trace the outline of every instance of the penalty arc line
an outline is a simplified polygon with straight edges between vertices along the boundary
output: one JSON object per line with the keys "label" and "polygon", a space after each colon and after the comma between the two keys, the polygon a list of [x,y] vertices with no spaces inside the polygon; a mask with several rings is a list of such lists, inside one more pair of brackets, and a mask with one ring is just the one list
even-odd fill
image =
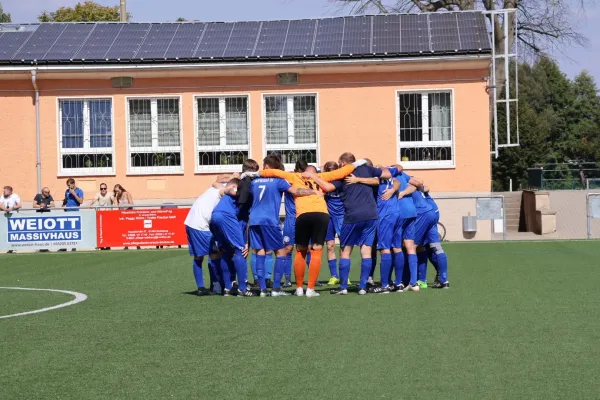
{"label": "penalty arc line", "polygon": [[0,289],[16,290],[35,291],[44,291],[61,293],[70,295],[75,297],[75,299],[68,302],[45,308],[29,311],[14,314],[4,315],[0,316],[0,319],[27,315],[45,312],[61,308],[70,306],[84,301],[88,298],[86,294],[70,291],[54,289],[23,288],[21,287],[0,287]]}

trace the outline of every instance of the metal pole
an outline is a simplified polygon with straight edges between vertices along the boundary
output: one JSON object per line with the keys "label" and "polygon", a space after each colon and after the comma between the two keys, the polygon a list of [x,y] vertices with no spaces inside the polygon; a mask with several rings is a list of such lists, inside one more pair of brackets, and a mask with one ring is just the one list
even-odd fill
{"label": "metal pole", "polygon": [[512,192],[513,192],[513,182],[511,177],[509,180],[509,191]]}
{"label": "metal pole", "polygon": [[36,160],[37,182],[37,193],[41,193],[41,153],[40,122],[39,89],[37,83],[37,71],[31,71],[32,80],[32,84],[35,90],[35,99],[36,121]]}
{"label": "metal pole", "polygon": [[586,208],[587,228],[587,238],[588,240],[591,239],[591,224],[590,211],[589,202],[590,194],[589,194],[587,195],[586,196]]}
{"label": "metal pole", "polygon": [[503,196],[501,196],[502,200],[502,211],[503,229],[503,240],[505,241],[507,240],[506,225],[506,221],[505,202],[505,197]]}
{"label": "metal pole", "polygon": [[126,0],[120,0],[120,21],[123,22],[127,22],[126,2]]}

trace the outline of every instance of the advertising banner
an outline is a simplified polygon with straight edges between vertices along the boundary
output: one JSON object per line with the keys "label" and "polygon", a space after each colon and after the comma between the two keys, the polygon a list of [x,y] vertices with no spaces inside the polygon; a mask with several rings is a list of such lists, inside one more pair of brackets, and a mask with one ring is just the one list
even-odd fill
{"label": "advertising banner", "polygon": [[27,250],[25,251],[60,249],[94,249],[96,245],[96,219],[94,210],[82,210],[75,212],[54,211],[43,213],[16,212],[0,214],[0,250]]}
{"label": "advertising banner", "polygon": [[187,239],[184,222],[190,209],[167,208],[169,209],[138,209],[97,211],[97,247],[123,247],[146,246],[168,246],[187,245]]}

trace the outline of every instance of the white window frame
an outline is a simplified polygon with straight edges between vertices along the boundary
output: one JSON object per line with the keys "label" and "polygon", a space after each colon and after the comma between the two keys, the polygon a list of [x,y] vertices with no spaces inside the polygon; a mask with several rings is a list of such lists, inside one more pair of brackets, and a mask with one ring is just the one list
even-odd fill
{"label": "white window frame", "polygon": [[[184,152],[183,139],[184,135],[183,122],[183,101],[181,95],[169,95],[161,96],[152,95],[148,96],[129,96],[125,97],[125,106],[127,141],[127,175],[175,175],[184,173]],[[151,100],[151,115],[152,147],[132,147],[130,141],[130,100]],[[167,100],[174,99],[178,100],[179,120],[179,126],[180,132],[179,136],[180,142],[179,146],[158,146],[158,100]],[[181,166],[135,167],[131,166],[131,153],[157,153],[180,152]]]}
{"label": "white window frame", "polygon": [[[57,112],[57,143],[58,177],[104,176],[112,176],[116,175],[115,136],[115,128],[114,97],[110,96],[63,96],[57,98],[56,108]],[[111,100],[111,139],[112,147],[108,148],[94,148],[90,147],[90,127],[89,102],[95,100]],[[83,125],[83,148],[62,148],[62,114],[61,101],[84,101],[83,116],[84,120]],[[72,154],[112,154],[112,167],[100,168],[63,168],[63,155],[69,155]]]}
{"label": "white window frame", "polygon": [[[319,129],[320,125],[319,106],[319,96],[317,92],[276,92],[272,93],[263,93],[262,98],[262,113],[263,157],[265,157],[269,151],[276,150],[316,150],[317,163],[309,163],[318,168],[320,161],[320,140]],[[294,106],[293,101],[295,96],[315,96],[315,144],[295,144],[294,139]],[[287,96],[287,117],[288,124],[287,128],[288,134],[288,144],[267,144],[266,106],[266,98],[274,96]],[[284,164],[286,170],[294,169],[295,164]]]}
{"label": "white window frame", "polygon": [[[420,169],[452,169],[456,167],[456,160],[455,145],[456,141],[455,118],[455,103],[454,88],[434,88],[423,90],[396,90],[394,94],[394,99],[396,111],[396,141],[397,145],[396,156],[397,162],[407,169],[419,170]],[[423,140],[419,142],[402,142],[400,139],[400,111],[399,94],[421,94],[421,109],[428,111],[422,113],[422,130]],[[451,140],[447,141],[429,141],[429,125],[428,104],[429,100],[428,95],[434,93],[450,93],[451,121]],[[452,151],[452,160],[448,161],[402,161],[400,154],[402,148],[417,148],[420,147],[451,147]]]}
{"label": "white window frame", "polygon": [[[241,164],[203,166],[199,166],[199,152],[204,151],[212,152],[225,151],[246,151],[248,154],[248,159],[252,158],[252,145],[251,108],[251,99],[249,93],[242,93],[238,94],[199,94],[194,96],[194,130],[195,134],[194,138],[195,146],[195,173],[199,174],[206,173],[216,173],[241,172],[242,166]],[[219,99],[220,141],[220,145],[206,146],[202,146],[198,144],[198,98],[215,98]],[[226,98],[239,98],[245,96],[247,103],[247,109],[248,145],[226,145],[226,129],[227,125],[226,116]]]}

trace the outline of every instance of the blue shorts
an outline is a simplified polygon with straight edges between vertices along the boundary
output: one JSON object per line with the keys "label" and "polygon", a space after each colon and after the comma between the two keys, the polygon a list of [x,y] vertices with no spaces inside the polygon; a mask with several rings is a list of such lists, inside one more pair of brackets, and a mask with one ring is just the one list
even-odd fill
{"label": "blue shorts", "polygon": [[437,225],[439,221],[439,211],[436,211],[433,219],[433,223],[426,235],[425,238],[424,244],[426,245],[432,243],[440,243],[441,241],[439,234],[438,227]]}
{"label": "blue shorts", "polygon": [[194,257],[208,256],[209,254],[213,254],[218,252],[214,238],[210,231],[202,231],[186,226],[186,231],[189,250],[190,255]]}
{"label": "blue shorts", "polygon": [[370,220],[366,221],[362,221],[357,223],[349,224],[344,223],[342,227],[340,238],[340,244],[342,248],[348,246],[361,246],[365,245],[369,246],[373,246],[377,229],[377,220]]}
{"label": "blue shorts", "polygon": [[380,218],[378,221],[377,238],[377,248],[380,250],[388,250],[392,248],[402,248],[402,237],[403,233],[402,226],[402,219],[399,218],[397,214],[391,214]]}
{"label": "blue shorts", "polygon": [[212,219],[210,225],[210,229],[219,248],[226,250],[236,249],[243,250],[246,245],[246,241],[238,220],[236,216],[219,212],[217,212],[212,214]]}
{"label": "blue shorts", "polygon": [[328,241],[335,240],[336,233],[338,237],[341,237],[341,233],[343,224],[343,216],[331,216],[330,214],[330,218],[325,240]]}
{"label": "blue shorts", "polygon": [[291,245],[295,245],[295,235],[296,223],[296,219],[295,215],[293,216],[287,216],[287,214],[283,226],[283,241],[285,246]]}
{"label": "blue shorts", "polygon": [[412,217],[410,218],[399,218],[399,222],[401,227],[399,232],[400,244],[400,248],[404,240],[415,240],[415,227],[416,217]]}
{"label": "blue shorts", "polygon": [[417,216],[414,224],[415,238],[415,244],[422,246],[426,244],[428,234],[433,227],[437,228],[436,213],[434,209],[423,214]]}
{"label": "blue shorts", "polygon": [[276,226],[255,225],[250,227],[250,247],[254,249],[262,249],[269,251],[278,250],[284,248],[284,243],[282,233],[280,227]]}

